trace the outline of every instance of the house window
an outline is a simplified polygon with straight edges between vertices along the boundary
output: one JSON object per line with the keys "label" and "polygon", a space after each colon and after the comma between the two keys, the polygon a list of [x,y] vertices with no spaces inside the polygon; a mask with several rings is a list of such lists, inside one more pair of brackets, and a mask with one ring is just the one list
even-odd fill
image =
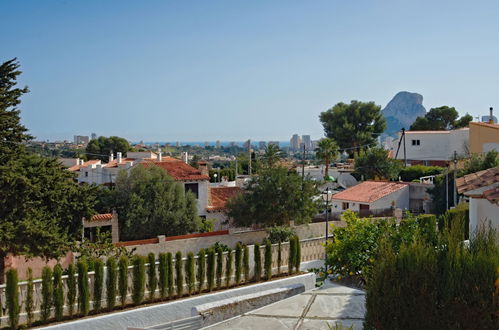
{"label": "house window", "polygon": [[85,177],[88,177],[88,172],[85,172]]}
{"label": "house window", "polygon": [[349,202],[343,202],[342,205],[342,210],[346,210],[349,209]]}
{"label": "house window", "polygon": [[187,183],[184,185],[185,191],[186,192],[188,192],[189,191],[193,193],[196,199],[200,198],[199,197],[198,187],[198,183]]}
{"label": "house window", "polygon": [[420,140],[412,140],[412,146],[420,146]]}

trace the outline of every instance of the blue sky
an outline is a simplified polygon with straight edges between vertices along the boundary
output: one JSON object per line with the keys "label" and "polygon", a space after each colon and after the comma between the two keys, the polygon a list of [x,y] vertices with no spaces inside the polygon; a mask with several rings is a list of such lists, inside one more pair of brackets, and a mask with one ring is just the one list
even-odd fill
{"label": "blue sky", "polygon": [[330,1],[93,1],[53,0],[14,1],[0,0],[0,62],[18,56],[24,73],[20,82],[29,86],[32,92],[23,98],[22,115],[24,124],[40,139],[71,139],[74,134],[118,135],[133,140],[203,141],[208,140],[287,140],[294,133],[309,134],[318,139],[324,134],[317,115],[338,102],[351,100],[374,101],[383,107],[400,90],[422,93],[426,109],[442,105],[455,106],[461,114],[484,115],[492,105],[499,111],[499,1],[378,1],[374,0]]}

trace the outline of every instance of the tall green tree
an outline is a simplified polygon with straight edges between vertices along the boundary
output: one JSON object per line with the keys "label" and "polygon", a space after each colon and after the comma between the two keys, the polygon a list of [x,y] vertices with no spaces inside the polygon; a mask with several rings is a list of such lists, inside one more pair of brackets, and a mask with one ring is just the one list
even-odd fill
{"label": "tall green tree", "polygon": [[277,145],[273,144],[270,144],[265,147],[265,151],[262,157],[265,165],[270,168],[271,167],[275,166],[281,158],[281,151]]}
{"label": "tall green tree", "polygon": [[129,143],[126,139],[116,136],[107,137],[101,136],[97,139],[91,140],[88,144],[85,151],[86,151],[88,159],[99,159],[103,161],[108,161],[110,153],[116,154],[118,152],[125,153],[131,150],[131,147]]}
{"label": "tall green tree", "polygon": [[355,171],[359,176],[363,176],[365,180],[374,179],[388,180],[397,178],[402,167],[402,163],[398,160],[389,158],[387,150],[381,147],[376,147],[365,150],[362,150],[355,155]]}
{"label": "tall green tree", "polygon": [[318,143],[316,151],[316,157],[322,161],[325,165],[325,176],[326,178],[330,175],[328,173],[331,162],[337,157],[338,153],[338,146],[335,141],[329,138],[322,138]]}
{"label": "tall green tree", "polygon": [[459,115],[457,111],[454,107],[442,106],[441,107],[433,108],[428,111],[424,117],[420,117],[416,118],[415,122],[411,125],[410,130],[443,130],[456,129],[460,128],[467,127],[473,119],[472,115],[467,114],[458,119]]}
{"label": "tall green tree", "polygon": [[[330,109],[321,113],[319,117],[324,129],[326,136],[335,140],[338,145],[341,149],[355,148],[363,148],[364,146],[373,144],[378,136],[386,129],[386,121],[381,112],[381,107],[372,102],[362,102],[353,100],[349,105],[341,102],[337,104]],[[346,151],[353,155],[354,149],[351,149]]]}
{"label": "tall green tree", "polygon": [[80,237],[82,217],[87,217],[92,214],[95,201],[94,188],[87,186],[79,186],[74,180],[73,174],[67,171],[55,160],[38,156],[28,152],[22,145],[32,138],[26,133],[27,129],[20,123],[20,111],[17,107],[20,103],[20,97],[27,92],[28,88],[16,88],[17,77],[21,74],[18,62],[14,59],[0,65],[0,257],[0,284],[4,278],[4,258],[9,253],[31,257],[55,258],[61,256],[70,246],[70,242]]}
{"label": "tall green tree", "polygon": [[155,237],[161,234],[169,236],[186,234],[197,230],[197,203],[193,194],[185,191],[181,184],[176,182],[161,168],[154,166],[146,167],[139,165],[128,171],[123,170],[119,172],[116,182],[114,205],[120,217],[120,236],[125,240],[134,240]]}
{"label": "tall green tree", "polygon": [[316,194],[316,188],[314,183],[308,180],[304,180],[294,171],[290,171],[283,167],[275,167],[261,171],[259,175],[252,178],[243,194],[240,194],[229,201],[227,205],[227,214],[237,225],[244,226],[249,226],[255,224],[266,226],[272,226],[288,224],[293,219],[297,224],[309,222],[317,212],[317,203],[312,199]]}

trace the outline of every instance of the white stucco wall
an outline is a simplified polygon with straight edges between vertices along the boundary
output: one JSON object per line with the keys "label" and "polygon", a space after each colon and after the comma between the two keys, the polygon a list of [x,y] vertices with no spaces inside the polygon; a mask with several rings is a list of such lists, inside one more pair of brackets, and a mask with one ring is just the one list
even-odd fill
{"label": "white stucco wall", "polygon": [[483,198],[470,198],[469,206],[470,218],[470,233],[474,232],[477,228],[477,226],[485,221],[490,221],[492,226],[498,230],[499,230],[499,206],[496,204],[494,204]]}

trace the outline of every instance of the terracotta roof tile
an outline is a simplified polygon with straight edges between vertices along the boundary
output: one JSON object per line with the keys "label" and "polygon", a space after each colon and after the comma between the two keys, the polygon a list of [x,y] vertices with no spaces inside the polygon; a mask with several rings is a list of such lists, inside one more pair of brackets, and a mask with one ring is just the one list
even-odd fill
{"label": "terracotta roof tile", "polygon": [[355,202],[371,203],[401,189],[402,189],[408,186],[408,183],[397,182],[375,181],[366,181],[333,195],[332,199],[336,200],[357,201]]}
{"label": "terracotta roof tile", "polygon": [[495,204],[499,203],[499,186],[486,191],[485,190],[483,194],[486,199],[492,203],[496,203]]}
{"label": "terracotta roof tile", "polygon": [[499,129],[499,124],[492,124],[484,122],[470,122],[470,126],[471,125],[483,126],[492,128]]}
{"label": "terracotta roof tile", "polygon": [[407,131],[404,133],[409,134],[448,134],[451,132],[449,131],[436,131],[438,130],[433,131],[429,130],[424,130],[426,131],[420,130],[422,131]]}
{"label": "terracotta roof tile", "polygon": [[90,160],[85,162],[81,165],[75,165],[69,168],[68,169],[68,170],[73,172],[78,171],[83,167],[86,167],[90,165],[97,164],[102,161],[99,160]]}
{"label": "terracotta roof tile", "polygon": [[209,202],[208,211],[219,211],[225,209],[226,204],[228,200],[237,195],[243,191],[238,187],[216,187],[210,189],[210,200]]}
{"label": "terracotta roof tile", "polygon": [[468,191],[477,189],[479,188],[488,186],[494,183],[499,182],[499,167],[493,168],[466,175],[460,178],[456,179],[456,185],[458,193],[462,194]]}
{"label": "terracotta roof tile", "polygon": [[179,160],[175,159],[174,160],[156,161],[145,161],[140,163],[146,167],[151,166],[157,166],[165,170],[174,180],[181,181],[209,180],[209,176],[201,174],[201,171]]}
{"label": "terracotta roof tile", "polygon": [[108,213],[104,214],[97,214],[92,216],[90,220],[91,221],[98,221],[111,220],[113,218],[113,214],[111,213]]}

